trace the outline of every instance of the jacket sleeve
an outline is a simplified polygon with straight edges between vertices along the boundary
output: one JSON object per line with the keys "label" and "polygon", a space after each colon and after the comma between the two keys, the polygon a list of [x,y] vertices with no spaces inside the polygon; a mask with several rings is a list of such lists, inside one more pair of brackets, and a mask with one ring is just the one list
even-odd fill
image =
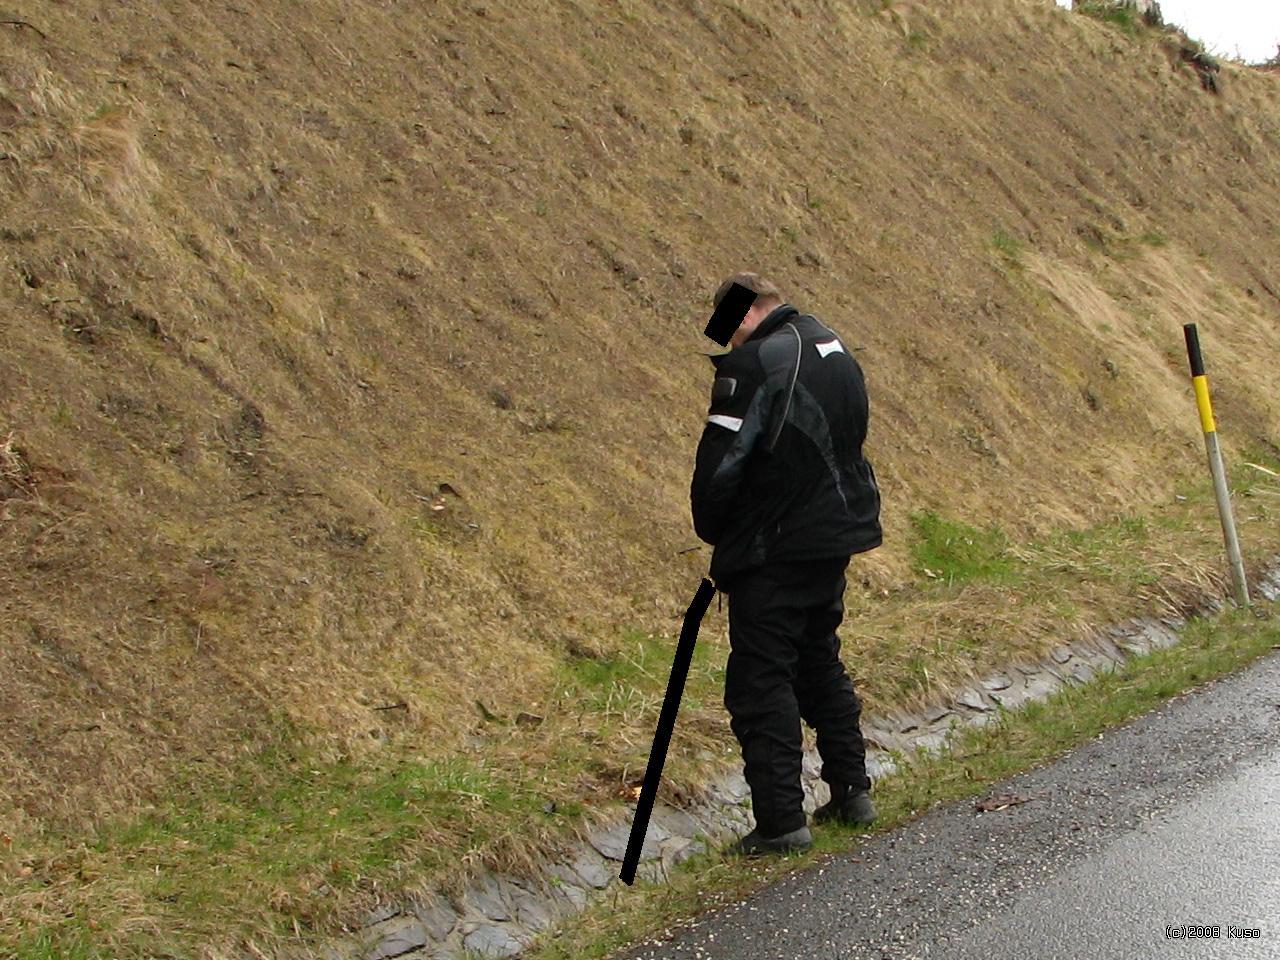
{"label": "jacket sleeve", "polygon": [[732,517],[749,459],[758,446],[763,445],[773,403],[760,363],[754,354],[737,357],[732,353],[719,357],[707,420],[697,449],[695,468],[691,486],[691,503],[694,527],[699,539],[713,545],[719,540]]}

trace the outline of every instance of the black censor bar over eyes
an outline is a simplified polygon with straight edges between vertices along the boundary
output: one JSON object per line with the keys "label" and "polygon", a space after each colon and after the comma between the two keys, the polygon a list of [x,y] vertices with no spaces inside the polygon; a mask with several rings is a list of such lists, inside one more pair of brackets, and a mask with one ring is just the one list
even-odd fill
{"label": "black censor bar over eyes", "polygon": [[716,589],[710,580],[703,578],[696,594],[686,613],[672,668],[632,826],[620,876],[624,883],[632,886],[655,799],[689,669],[700,625]]}
{"label": "black censor bar over eyes", "polygon": [[735,282],[715,310],[704,331],[705,335],[723,347],[727,345],[753,303],[758,294]]}

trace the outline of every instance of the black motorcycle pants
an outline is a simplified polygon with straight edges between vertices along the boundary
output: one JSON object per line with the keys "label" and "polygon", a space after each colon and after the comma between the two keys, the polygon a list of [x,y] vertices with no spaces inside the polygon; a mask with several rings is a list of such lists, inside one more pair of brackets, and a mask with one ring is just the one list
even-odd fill
{"label": "black motorcycle pants", "polygon": [[849,556],[757,568],[736,577],[728,590],[730,646],[724,702],[744,757],[745,777],[752,793],[752,808],[760,833],[770,838],[806,825],[801,784],[802,754],[801,718],[816,731],[817,748],[822,760],[821,778],[830,784],[848,784],[855,790],[870,789],[865,764],[865,747],[859,724],[861,705],[839,655],[840,641],[836,632],[843,618],[847,568]]}

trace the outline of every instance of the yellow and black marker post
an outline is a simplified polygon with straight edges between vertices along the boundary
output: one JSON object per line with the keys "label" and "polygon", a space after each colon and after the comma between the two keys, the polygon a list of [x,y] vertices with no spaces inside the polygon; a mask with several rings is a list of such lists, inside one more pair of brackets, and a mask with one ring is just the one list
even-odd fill
{"label": "yellow and black marker post", "polygon": [[1250,601],[1242,556],[1235,526],[1223,461],[1211,404],[1207,378],[1195,323],[1184,324],[1184,333],[1191,367],[1193,384],[1207,451],[1237,602],[1242,606],[1248,606]]}

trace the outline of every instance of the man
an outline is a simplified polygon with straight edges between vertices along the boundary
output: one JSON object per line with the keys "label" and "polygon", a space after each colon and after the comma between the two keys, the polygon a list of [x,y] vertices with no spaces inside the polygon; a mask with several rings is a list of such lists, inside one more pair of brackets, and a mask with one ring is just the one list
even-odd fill
{"label": "man", "polygon": [[732,351],[709,357],[717,369],[709,412],[698,448],[690,495],[697,536],[715,547],[709,573],[717,588],[729,596],[730,651],[724,701],[742,752],[757,825],[733,850],[747,854],[804,849],[813,843],[803,810],[801,718],[816,730],[823,778],[831,787],[832,801],[815,811],[815,822],[870,823],[875,817],[859,720],[861,705],[839,656],[845,572],[852,555],[881,545],[880,495],[870,463],[861,456],[868,423],[868,402],[862,370],[836,333],[784,301],[777,287],[753,273],[738,273],[724,282],[714,296],[717,310],[727,296],[755,296],[730,339]]}

